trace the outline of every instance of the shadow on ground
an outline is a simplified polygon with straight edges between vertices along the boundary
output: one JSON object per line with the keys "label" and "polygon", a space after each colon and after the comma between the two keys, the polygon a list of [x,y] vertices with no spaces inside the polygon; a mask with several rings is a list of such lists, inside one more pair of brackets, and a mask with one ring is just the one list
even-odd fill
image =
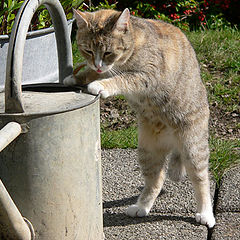
{"label": "shadow on ground", "polygon": [[132,197],[115,200],[104,202],[103,207],[105,209],[103,217],[104,219],[104,227],[121,226],[125,226],[143,223],[167,220],[168,221],[173,221],[190,223],[196,226],[200,225],[194,221],[196,220],[192,217],[176,216],[172,214],[171,215],[167,214],[160,213],[154,212],[154,215],[151,214],[148,216],[140,218],[133,218],[128,216],[124,213],[112,213],[111,208],[121,207],[128,206],[132,204],[136,203],[138,196],[134,196]]}

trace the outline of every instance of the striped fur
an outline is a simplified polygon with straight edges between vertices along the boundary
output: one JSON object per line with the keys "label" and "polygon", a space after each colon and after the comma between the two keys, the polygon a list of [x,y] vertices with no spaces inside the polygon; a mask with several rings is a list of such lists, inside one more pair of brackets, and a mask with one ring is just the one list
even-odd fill
{"label": "striped fur", "polygon": [[209,110],[206,91],[200,77],[200,71],[194,50],[184,34],[177,27],[161,21],[146,19],[141,19],[130,15],[127,8],[123,13],[111,10],[102,10],[92,13],[82,13],[75,11],[78,26],[77,41],[81,53],[85,58],[89,67],[83,72],[77,73],[74,78],[75,84],[82,85],[88,84],[88,90],[94,94],[100,94],[105,97],[122,94],[128,99],[130,105],[136,110],[139,126],[139,161],[145,181],[145,187],[136,204],[128,208],[127,214],[134,217],[141,217],[148,214],[164,183],[167,160],[169,159],[169,176],[178,181],[187,172],[193,184],[196,193],[197,207],[196,220],[201,223],[213,227],[215,223],[211,204],[208,171],[208,160],[209,156],[208,139],[208,128]]}

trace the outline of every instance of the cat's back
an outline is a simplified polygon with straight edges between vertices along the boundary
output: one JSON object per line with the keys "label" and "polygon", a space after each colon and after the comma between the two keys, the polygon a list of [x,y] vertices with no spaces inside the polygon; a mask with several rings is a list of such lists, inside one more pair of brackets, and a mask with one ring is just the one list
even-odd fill
{"label": "cat's back", "polygon": [[135,43],[137,48],[139,47],[144,48],[144,46],[149,49],[153,48],[157,51],[160,51],[169,55],[175,55],[175,57],[180,57],[178,56],[189,58],[190,56],[191,61],[193,60],[197,64],[195,53],[193,49],[191,44],[183,32],[177,27],[173,25],[160,20],[150,19],[136,18],[138,17],[131,16],[131,20],[133,27]]}
{"label": "cat's back", "polygon": [[168,23],[161,20],[152,19],[138,18],[140,17],[131,16],[131,21],[135,29],[141,29],[145,31],[147,33],[153,33],[155,36],[155,34],[160,38],[168,36],[169,37],[173,37],[177,35],[180,37],[185,39],[185,36],[179,28],[174,26],[174,25]]}
{"label": "cat's back", "polygon": [[[178,28],[162,21],[150,19],[142,19],[134,17],[131,17],[132,24],[133,26],[135,46],[134,58],[132,58],[136,68],[141,69],[148,74],[148,94],[152,96],[153,94],[154,101],[153,105],[160,106],[166,105],[168,107],[165,111],[168,115],[172,112],[175,116],[190,112],[204,107],[208,108],[207,97],[205,88],[201,80],[199,66],[194,49],[184,33]],[[141,109],[143,104],[135,102],[135,107]]]}

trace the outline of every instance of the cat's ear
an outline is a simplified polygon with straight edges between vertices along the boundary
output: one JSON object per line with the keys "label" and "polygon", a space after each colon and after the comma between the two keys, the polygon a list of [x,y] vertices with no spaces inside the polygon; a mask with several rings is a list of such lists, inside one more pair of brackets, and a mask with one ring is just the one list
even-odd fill
{"label": "cat's ear", "polygon": [[84,12],[80,12],[80,11],[73,8],[74,17],[75,17],[78,28],[84,28],[88,26],[88,23],[86,14]]}
{"label": "cat's ear", "polygon": [[128,8],[126,8],[121,14],[117,21],[115,26],[117,30],[126,32],[129,28],[130,14],[130,12]]}

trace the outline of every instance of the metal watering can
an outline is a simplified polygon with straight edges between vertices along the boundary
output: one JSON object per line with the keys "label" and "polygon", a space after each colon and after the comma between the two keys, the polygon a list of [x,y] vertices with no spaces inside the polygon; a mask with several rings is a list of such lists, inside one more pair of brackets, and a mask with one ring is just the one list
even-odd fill
{"label": "metal watering can", "polygon": [[[19,11],[12,32],[9,44],[5,88],[5,93],[0,93],[0,176],[2,183],[0,180],[0,240],[27,240],[33,239],[46,240],[98,240],[103,239],[103,232],[101,184],[100,133],[99,104],[98,97],[83,93],[78,88],[69,88],[60,84],[64,78],[72,74],[72,55],[70,38],[65,15],[61,5],[58,0],[26,0]],[[31,85],[22,90],[21,82],[22,64],[26,34],[32,17],[37,8],[42,4],[46,5],[52,17],[56,35],[59,63],[59,84],[51,84],[46,86],[38,85]]]}

